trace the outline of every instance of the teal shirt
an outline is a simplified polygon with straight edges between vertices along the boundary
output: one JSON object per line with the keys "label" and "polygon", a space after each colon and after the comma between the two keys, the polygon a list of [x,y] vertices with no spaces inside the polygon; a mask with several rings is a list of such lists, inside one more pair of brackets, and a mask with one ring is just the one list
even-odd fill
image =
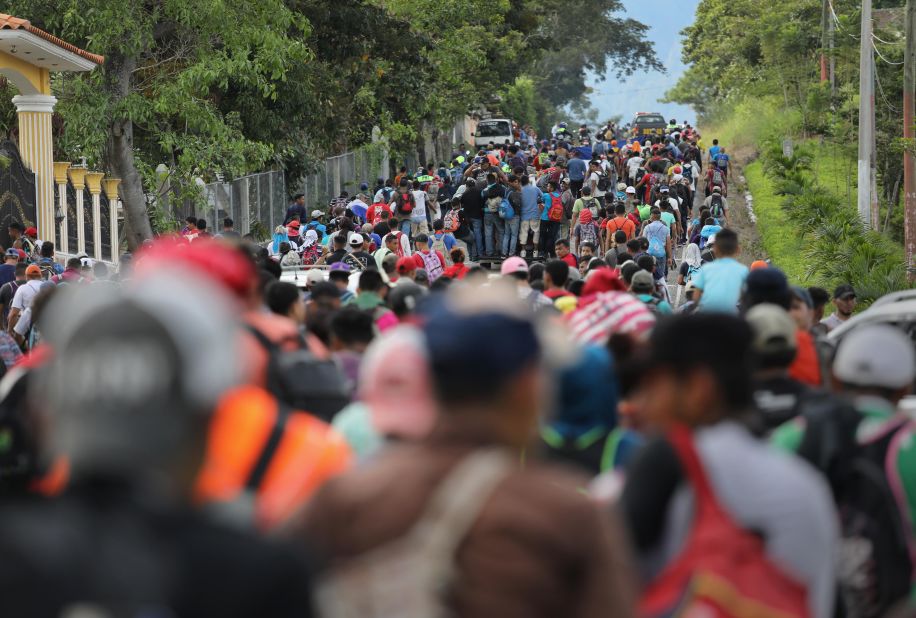
{"label": "teal shirt", "polygon": [[748,267],[729,257],[723,257],[703,265],[692,279],[695,287],[702,290],[698,310],[703,311],[723,312],[736,314],[738,303],[743,285],[749,271]]}

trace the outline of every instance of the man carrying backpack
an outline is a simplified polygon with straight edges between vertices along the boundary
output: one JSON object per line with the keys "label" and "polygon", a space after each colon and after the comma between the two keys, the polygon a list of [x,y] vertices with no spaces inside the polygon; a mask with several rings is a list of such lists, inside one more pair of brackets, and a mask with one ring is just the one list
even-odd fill
{"label": "man carrying backpack", "polygon": [[725,172],[714,164],[712,164],[707,171],[706,176],[706,187],[705,194],[707,197],[711,195],[716,187],[720,188],[720,190],[723,196],[727,196],[727,177]]}
{"label": "man carrying backpack", "polygon": [[649,246],[648,253],[656,259],[657,269],[661,274],[662,280],[666,277],[668,267],[674,268],[674,262],[671,233],[669,226],[661,221],[661,210],[656,207],[651,207],[651,220],[643,229],[642,234],[649,242]]}
{"label": "man carrying backpack", "polygon": [[444,255],[438,251],[434,251],[430,249],[430,240],[427,234],[419,234],[415,239],[416,251],[413,256],[416,267],[426,270],[430,283],[431,283],[440,277],[447,265]]}
{"label": "man carrying backpack", "polygon": [[325,484],[288,534],[311,545],[327,559],[324,582],[316,597],[323,615],[396,616],[523,616],[527,618],[581,618],[603,615],[632,615],[630,571],[621,560],[622,543],[615,522],[578,491],[585,479],[536,460],[530,448],[523,468],[518,459],[537,430],[543,380],[541,343],[515,288],[504,283],[475,290],[473,297],[456,298],[454,290],[425,305],[421,322],[431,374],[430,388],[440,410],[434,431],[421,442],[400,441],[376,455],[372,466],[359,467]]}
{"label": "man carrying backpack", "polygon": [[717,186],[713,186],[711,195],[706,198],[703,203],[704,207],[710,210],[710,216],[718,220],[721,227],[728,227],[728,205],[727,200],[723,197],[721,187]]}
{"label": "man carrying backpack", "polygon": [[913,344],[903,332],[889,325],[867,324],[855,329],[840,342],[833,364],[833,373],[838,390],[849,399],[852,407],[832,406],[802,412],[802,416],[778,429],[773,436],[774,444],[796,452],[822,471],[831,485],[840,516],[841,545],[838,583],[846,616],[883,617],[897,604],[913,596],[913,559],[916,535],[916,467],[912,463],[916,457],[915,423],[899,409],[899,402],[911,391],[916,372]]}
{"label": "man carrying backpack", "polygon": [[[751,364],[751,328],[734,316],[698,314],[659,320],[651,336],[649,351],[633,375],[639,377],[632,401],[638,401],[643,421],[662,435],[647,444],[630,464],[621,501],[645,583],[641,615],[699,614],[727,599],[728,607],[755,607],[763,615],[831,617],[834,603],[834,559],[836,548],[836,518],[827,484],[807,465],[795,458],[785,457],[752,435],[742,420],[752,401]],[[721,615],[740,615],[741,611],[725,611]]]}

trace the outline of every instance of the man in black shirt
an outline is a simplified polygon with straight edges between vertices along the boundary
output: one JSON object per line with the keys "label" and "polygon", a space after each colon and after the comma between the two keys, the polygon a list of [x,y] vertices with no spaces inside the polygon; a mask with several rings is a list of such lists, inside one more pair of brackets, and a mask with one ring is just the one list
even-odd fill
{"label": "man in black shirt", "polygon": [[326,264],[330,265],[342,261],[349,253],[346,247],[347,243],[347,236],[346,232],[333,235],[333,249],[331,252],[324,255],[315,263],[320,264]]}
{"label": "man in black shirt", "polygon": [[477,183],[472,179],[466,180],[466,187],[460,198],[463,211],[469,222],[475,238],[474,247],[474,251],[470,258],[472,260],[476,260],[482,254],[484,246],[483,206],[484,206],[481,191],[477,189]]}

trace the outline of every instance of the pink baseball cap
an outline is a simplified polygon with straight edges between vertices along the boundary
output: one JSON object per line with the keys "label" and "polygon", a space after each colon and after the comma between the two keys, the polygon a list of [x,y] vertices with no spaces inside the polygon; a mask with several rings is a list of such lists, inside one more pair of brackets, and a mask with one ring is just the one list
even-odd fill
{"label": "pink baseball cap", "polygon": [[429,434],[436,420],[436,406],[433,398],[432,383],[423,333],[414,326],[402,325],[388,330],[370,345],[362,361],[360,373],[359,397],[369,409],[372,425],[380,434],[418,440]]}
{"label": "pink baseball cap", "polygon": [[507,259],[502,263],[500,271],[502,275],[509,275],[521,272],[528,273],[529,269],[527,262],[521,257],[514,256]]}

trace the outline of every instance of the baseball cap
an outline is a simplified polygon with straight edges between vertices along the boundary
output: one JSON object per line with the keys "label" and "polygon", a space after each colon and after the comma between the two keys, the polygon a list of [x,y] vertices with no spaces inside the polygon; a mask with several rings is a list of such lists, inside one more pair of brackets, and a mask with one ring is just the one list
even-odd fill
{"label": "baseball cap", "polygon": [[360,189],[361,191],[365,191],[369,189],[368,183],[363,182],[362,184],[361,182]]}
{"label": "baseball cap", "polygon": [[769,267],[769,265],[766,261],[762,260],[756,260],[750,264],[750,270],[756,270]]}
{"label": "baseball cap", "polygon": [[628,186],[624,183],[621,182],[617,184],[616,190],[619,192],[625,191],[627,187]]}
{"label": "baseball cap", "polygon": [[916,374],[916,357],[912,343],[904,333],[895,327],[883,324],[866,324],[853,329],[840,343],[833,365],[833,372],[837,379],[845,383],[856,386],[898,389],[912,383]]}
{"label": "baseball cap", "polygon": [[796,349],[796,324],[789,314],[782,308],[774,304],[763,303],[750,308],[745,317],[753,331],[752,347],[755,352],[762,355],[773,355]]}
{"label": "baseball cap", "polygon": [[814,303],[810,293],[806,288],[799,286],[791,286],[792,296],[800,300],[810,309],[814,307]]}
{"label": "baseball cap", "polygon": [[714,186],[713,188],[713,192],[716,192],[721,193],[721,188],[718,186]]}
{"label": "baseball cap", "polygon": [[635,187],[629,186],[628,186],[625,191],[628,194],[636,194],[636,190]]}
{"label": "baseball cap", "polygon": [[434,423],[436,416],[424,338],[421,332],[414,326],[403,325],[394,328],[372,342],[364,355],[360,366],[359,399],[367,403],[373,426],[380,434],[405,438],[419,439],[428,434]]}
{"label": "baseball cap", "polygon": [[410,257],[405,256],[398,259],[396,266],[396,270],[398,274],[405,274],[412,271],[416,270],[417,267],[415,261]]}
{"label": "baseball cap", "polygon": [[322,216],[324,216],[323,215],[322,211],[318,210],[313,210],[311,213],[311,217],[314,218],[318,218]]}
{"label": "baseball cap", "polygon": [[510,275],[516,273],[529,273],[529,268],[527,262],[521,257],[514,256],[507,259],[502,263],[500,271],[501,275]]}
{"label": "baseball cap", "polygon": [[851,285],[847,284],[842,284],[837,286],[834,292],[833,297],[835,299],[843,299],[850,296],[856,297],[856,293],[854,289]]}
{"label": "baseball cap", "polygon": [[41,277],[41,270],[39,266],[33,264],[26,267],[26,275],[27,277],[36,275]]}
{"label": "baseball cap", "polygon": [[356,233],[351,235],[349,240],[349,244],[353,246],[361,246],[364,241],[363,235]]}
{"label": "baseball cap", "polygon": [[639,293],[648,293],[654,291],[655,287],[655,283],[652,274],[645,270],[641,270],[633,275],[631,282],[631,291]]}
{"label": "baseball cap", "polygon": [[24,230],[24,234],[28,236],[37,236],[37,228],[35,227],[29,227]]}
{"label": "baseball cap", "polygon": [[662,185],[661,187],[660,185],[659,191],[662,193],[668,193],[669,191],[669,187],[666,185]]}
{"label": "baseball cap", "polygon": [[316,284],[325,280],[324,275],[321,269],[313,268],[308,270],[306,277],[306,283],[310,286]]}
{"label": "baseball cap", "polygon": [[8,258],[14,258],[19,259],[20,255],[19,256],[19,251],[15,248],[10,248],[5,251],[5,257]]}

